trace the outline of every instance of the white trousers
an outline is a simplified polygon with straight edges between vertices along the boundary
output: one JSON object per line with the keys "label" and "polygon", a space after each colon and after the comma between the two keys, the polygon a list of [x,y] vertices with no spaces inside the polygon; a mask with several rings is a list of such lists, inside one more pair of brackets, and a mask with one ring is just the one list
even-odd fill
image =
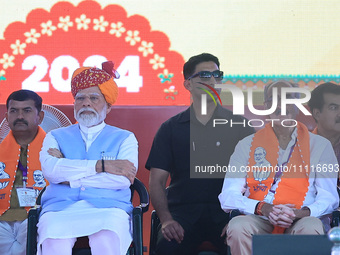
{"label": "white trousers", "polygon": [[[91,248],[91,255],[120,255],[125,254],[126,250],[122,253],[120,250],[120,241],[118,236],[115,232],[107,230],[102,230],[89,236],[88,235],[89,240],[89,244]],[[57,254],[62,255],[72,255],[72,249],[76,241],[76,238],[70,238],[68,239],[46,239],[42,244],[42,255],[53,255]]]}
{"label": "white trousers", "polygon": [[25,255],[26,253],[27,228],[27,219],[23,221],[16,221],[10,222],[4,221],[0,221],[0,254],[3,255]]}
{"label": "white trousers", "polygon": [[[46,249],[44,254],[42,248],[45,243],[45,247],[54,247],[55,241],[51,244],[51,240],[58,240],[60,242],[67,240],[65,245],[72,248],[77,237],[85,236],[92,237],[93,241],[92,249],[97,251],[96,241],[97,239],[109,240],[103,249],[105,249],[108,244],[113,253],[107,252],[91,253],[94,254],[114,254],[125,255],[128,248],[132,240],[132,229],[130,217],[124,210],[117,208],[96,208],[87,202],[82,200],[60,211],[56,212],[47,212],[41,215],[38,224],[38,246],[37,255],[53,254],[53,252],[49,253],[48,249]],[[68,254],[71,249],[67,248],[68,251],[64,253],[59,252],[54,254]],[[57,245],[58,249],[64,245]],[[44,242],[50,239],[47,243]]]}

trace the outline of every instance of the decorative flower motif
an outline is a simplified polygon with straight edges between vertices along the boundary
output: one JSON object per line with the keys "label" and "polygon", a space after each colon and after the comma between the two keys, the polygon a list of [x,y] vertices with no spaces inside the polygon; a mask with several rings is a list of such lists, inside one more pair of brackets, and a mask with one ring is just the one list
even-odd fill
{"label": "decorative flower motif", "polygon": [[52,25],[52,21],[50,20],[45,23],[42,23],[41,25],[42,29],[41,33],[43,34],[47,34],[48,36],[52,36],[52,31],[55,31],[57,28],[56,27]]}
{"label": "decorative flower motif", "polygon": [[14,66],[14,62],[12,61],[16,58],[13,56],[8,55],[10,54],[5,53],[4,52],[3,57],[4,58],[0,59],[0,64],[3,64],[3,68],[6,69],[9,67],[13,67]]}
{"label": "decorative flower motif", "polygon": [[154,57],[154,59],[150,59],[149,63],[153,65],[152,67],[155,71],[156,70],[159,68],[164,68],[164,66],[165,66],[163,62],[165,61],[165,58],[163,57],[161,57],[157,54],[155,54]]}
{"label": "decorative flower motif", "polygon": [[135,31],[128,30],[130,31],[127,31],[127,35],[125,39],[126,42],[130,42],[130,45],[133,46],[137,43],[135,42],[140,42],[141,38],[137,35],[139,35],[139,31],[135,30]]}
{"label": "decorative flower motif", "polygon": [[161,83],[165,83],[167,80],[170,84],[172,82],[171,79],[174,75],[173,73],[168,73],[168,69],[164,69],[163,73],[158,74],[158,77],[161,78]]}
{"label": "decorative flower motif", "polygon": [[95,24],[94,29],[95,30],[97,31],[98,30],[101,32],[105,32],[105,30],[109,23],[108,22],[104,20],[104,16],[100,16],[100,18],[98,19],[94,19],[93,22]]}
{"label": "decorative flower motif", "polygon": [[71,21],[70,20],[70,16],[65,16],[67,17],[59,17],[60,24],[59,22],[58,24],[58,28],[60,28],[64,30],[66,32],[68,31],[69,27],[72,27],[73,26],[73,22]]}
{"label": "decorative flower motif", "polygon": [[82,29],[87,30],[89,28],[88,23],[89,25],[91,21],[88,17],[87,19],[85,14],[83,14],[78,18],[76,18],[77,28],[78,30]]}
{"label": "decorative flower motif", "polygon": [[149,54],[153,54],[154,52],[153,48],[152,48],[154,44],[152,42],[148,43],[146,41],[142,41],[141,44],[141,45],[138,49],[138,51],[143,52],[143,56],[145,57]]}
{"label": "decorative flower motif", "polygon": [[39,33],[37,33],[36,29],[34,29],[32,28],[29,32],[25,32],[24,35],[27,37],[26,42],[27,43],[32,43],[37,44],[38,40],[36,39],[38,38],[42,35]]}
{"label": "decorative flower motif", "polygon": [[26,43],[22,43],[21,45],[20,40],[16,40],[15,44],[11,44],[10,46],[12,50],[13,48],[13,55],[21,54],[21,55],[25,54],[24,48],[25,50],[26,46]]}
{"label": "decorative flower motif", "polygon": [[169,99],[170,97],[170,99],[175,100],[175,96],[176,94],[177,96],[178,92],[179,91],[175,90],[175,86],[171,86],[167,89],[164,89],[164,93],[166,93],[167,94],[165,98],[165,99]]}
{"label": "decorative flower motif", "polygon": [[113,35],[114,35],[115,33],[116,37],[121,37],[122,33],[123,33],[127,30],[123,27],[123,23],[122,22],[119,22],[115,23],[111,23],[111,27],[112,29],[108,32]]}

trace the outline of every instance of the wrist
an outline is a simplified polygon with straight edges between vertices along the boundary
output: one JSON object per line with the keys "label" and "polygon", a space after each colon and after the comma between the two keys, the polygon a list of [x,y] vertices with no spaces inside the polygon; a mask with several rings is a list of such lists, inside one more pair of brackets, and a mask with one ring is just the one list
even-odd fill
{"label": "wrist", "polygon": [[164,224],[166,222],[171,221],[173,220],[172,216],[170,212],[160,212],[158,213],[156,209],[156,211],[158,216],[161,223],[162,224]]}
{"label": "wrist", "polygon": [[264,215],[262,210],[264,205],[266,204],[266,203],[262,201],[258,203],[257,204],[255,208],[255,212],[253,212],[257,215],[263,216]]}
{"label": "wrist", "polygon": [[101,159],[99,160],[97,160],[95,167],[95,169],[96,173],[100,173],[103,172],[102,165],[103,163]]}
{"label": "wrist", "polygon": [[304,217],[310,216],[311,213],[309,208],[308,207],[304,207],[300,209],[294,209],[295,218],[298,219],[300,219]]}

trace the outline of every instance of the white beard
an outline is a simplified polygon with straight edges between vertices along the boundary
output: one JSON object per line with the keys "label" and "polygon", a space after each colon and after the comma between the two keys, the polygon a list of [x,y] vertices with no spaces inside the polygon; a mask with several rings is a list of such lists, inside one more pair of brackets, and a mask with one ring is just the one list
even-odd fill
{"label": "white beard", "polygon": [[[85,107],[81,109],[76,113],[74,109],[74,116],[78,123],[83,126],[88,127],[96,126],[97,125],[101,123],[106,117],[106,113],[107,107],[105,104],[105,106],[99,114],[93,109],[89,107]],[[82,113],[85,111],[92,112],[90,113]]]}

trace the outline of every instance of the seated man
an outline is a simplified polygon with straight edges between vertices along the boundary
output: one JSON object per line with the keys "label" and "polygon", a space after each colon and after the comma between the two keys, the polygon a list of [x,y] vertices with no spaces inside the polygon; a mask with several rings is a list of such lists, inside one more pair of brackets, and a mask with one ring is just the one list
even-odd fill
{"label": "seated man", "polygon": [[[226,227],[227,235],[227,242],[231,249],[231,254],[244,255],[251,255],[252,236],[257,234],[276,233],[299,234],[324,234],[324,227],[320,217],[331,213],[340,204],[336,188],[336,182],[337,172],[333,170],[337,162],[329,140],[322,137],[308,132],[307,127],[295,120],[298,110],[294,104],[287,104],[287,115],[282,115],[280,105],[269,117],[272,121],[256,133],[245,138],[238,143],[230,160],[231,167],[234,171],[227,172],[219,199],[223,210],[227,211],[235,209],[239,209],[245,216],[234,217]],[[266,109],[270,109],[276,89],[279,104],[282,97],[282,88],[290,88],[297,86],[292,83],[285,81],[277,81],[266,86],[264,93]],[[261,169],[255,166],[254,151],[261,146],[266,152],[266,158],[272,166]],[[260,171],[264,173],[261,180],[256,180],[255,176]],[[286,98],[296,98],[296,93],[290,93]]]}
{"label": "seated man", "polygon": [[[8,255],[6,254],[26,255],[27,223],[27,212],[35,203],[36,194],[47,184],[41,175],[41,181],[45,184],[37,187],[33,172],[40,171],[39,153],[46,134],[39,124],[43,121],[44,113],[41,109],[42,107],[42,99],[39,95],[32,91],[26,90],[19,90],[12,93],[8,98],[6,104],[7,109],[6,116],[11,131],[0,144],[0,237],[0,254]],[[31,203],[26,205],[20,204],[20,199],[22,202],[31,200]],[[22,196],[26,191],[29,196]]]}
{"label": "seated man", "polygon": [[132,240],[132,235],[130,225],[130,214],[132,210],[130,185],[134,180],[136,173],[138,157],[137,141],[133,133],[105,124],[104,120],[111,109],[111,105],[117,100],[118,88],[113,79],[115,75],[112,62],[104,62],[103,69],[84,67],[78,69],[72,74],[71,89],[74,100],[74,109],[75,119],[80,123],[68,127],[55,130],[47,134],[40,156],[43,172],[50,184],[42,197],[42,211],[38,226],[38,254],[71,254],[77,237],[88,236],[92,255],[125,255]]}
{"label": "seated man", "polygon": [[[192,57],[183,65],[184,87],[191,93],[192,104],[188,109],[171,118],[162,124],[155,136],[149,157],[146,163],[146,168],[150,170],[149,188],[152,203],[157,212],[161,223],[158,232],[156,250],[156,255],[185,255],[196,254],[199,245],[204,241],[211,241],[218,250],[219,255],[226,254],[226,247],[221,236],[222,230],[228,220],[228,216],[221,208],[217,197],[222,187],[224,172],[218,172],[216,169],[228,166],[229,158],[239,140],[255,131],[248,126],[236,125],[220,125],[214,126],[214,119],[221,119],[241,123],[245,122],[244,118],[232,114],[232,112],[215,103],[219,90],[215,90],[215,84],[222,84],[223,73],[219,69],[219,59],[211,54],[204,53]],[[202,96],[206,96],[208,89],[216,98],[207,97],[206,106],[206,115],[201,112],[203,103]],[[170,175],[171,179],[170,186],[166,189],[167,180]],[[209,173],[205,170],[209,167],[217,171]]]}
{"label": "seated man", "polygon": [[340,164],[340,86],[330,82],[328,82],[318,86],[312,91],[310,101],[309,99],[308,105],[317,125],[313,133],[318,134],[324,137],[330,141],[332,145],[339,164]]}

